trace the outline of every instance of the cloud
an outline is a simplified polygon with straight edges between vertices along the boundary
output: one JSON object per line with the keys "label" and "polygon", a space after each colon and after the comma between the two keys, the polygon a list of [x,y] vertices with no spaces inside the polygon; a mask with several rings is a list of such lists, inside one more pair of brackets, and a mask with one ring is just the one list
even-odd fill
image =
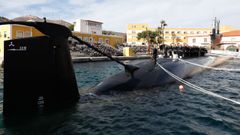
{"label": "cloud", "polygon": [[[179,1],[173,0],[150,0],[152,1],[144,0],[123,0],[119,1],[107,0],[101,3],[97,3],[92,0],[88,3],[82,3],[80,4],[83,10],[88,12],[81,14],[73,14],[73,18],[80,18],[93,19],[104,22],[104,28],[122,31],[125,31],[128,23],[148,23],[156,27],[162,19],[166,20],[169,27],[210,27],[212,22],[211,22],[213,17],[216,16],[223,20],[221,22],[231,25],[238,26],[239,21],[237,21],[237,14],[239,14],[238,6],[236,6],[240,4],[240,1],[236,0],[231,0],[227,1],[223,0],[211,0],[213,1],[205,0],[183,0]],[[75,0],[73,1],[79,1]],[[77,5],[79,4],[75,3]]]}
{"label": "cloud", "polygon": [[[33,10],[32,11],[30,7],[33,7],[35,5],[44,4],[48,2],[48,0],[5,0],[5,1],[0,3],[0,13],[2,13],[2,15],[7,17],[10,18],[11,18],[19,16],[26,15],[26,13],[27,13],[31,14]],[[36,11],[35,13],[37,13]]]}
{"label": "cloud", "polygon": [[[11,2],[7,1],[1,2],[0,5],[0,13],[4,13],[5,17],[15,17],[23,15],[30,14],[36,15],[41,17],[44,16],[48,18],[61,19],[65,19],[71,22],[75,21],[75,19],[90,19],[103,22],[103,28],[109,30],[122,31],[122,32],[126,31],[127,24],[132,23],[149,23],[155,28],[163,18],[168,23],[168,27],[210,27],[212,19],[215,15],[221,19],[222,24],[226,24],[238,27],[240,23],[238,19],[240,12],[238,5],[240,4],[240,0],[170,0],[120,0],[70,0],[66,1],[62,0],[20,0],[11,0]],[[2,8],[1,6],[11,4],[13,4]]]}
{"label": "cloud", "polygon": [[49,0],[5,0],[5,1],[0,3],[0,6],[4,8],[1,8],[0,10],[9,10],[7,9],[16,10],[17,8],[21,8],[21,9],[27,6],[29,6],[37,4],[42,4],[47,2]]}
{"label": "cloud", "polygon": [[73,5],[77,5],[81,7],[84,7],[85,6],[94,4],[98,2],[97,0],[70,0],[69,3]]}

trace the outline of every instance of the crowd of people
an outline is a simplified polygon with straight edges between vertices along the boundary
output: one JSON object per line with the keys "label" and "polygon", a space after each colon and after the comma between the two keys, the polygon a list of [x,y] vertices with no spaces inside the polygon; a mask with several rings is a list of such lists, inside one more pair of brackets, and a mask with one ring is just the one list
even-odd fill
{"label": "crowd of people", "polygon": [[202,47],[192,46],[168,46],[162,45],[159,47],[160,51],[161,52],[165,55],[163,56],[173,56],[173,54],[178,54],[178,56],[185,57],[196,57],[203,56],[208,52],[206,48]]}

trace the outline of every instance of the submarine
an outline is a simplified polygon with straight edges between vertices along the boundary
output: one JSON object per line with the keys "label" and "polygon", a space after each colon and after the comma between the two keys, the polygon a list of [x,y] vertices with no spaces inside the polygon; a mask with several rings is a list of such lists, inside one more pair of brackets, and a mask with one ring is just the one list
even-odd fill
{"label": "submarine", "polygon": [[159,63],[166,69],[175,75],[181,78],[187,78],[204,71],[206,69],[192,65],[186,63],[177,59],[181,58],[189,62],[190,62],[205,66],[214,67],[224,63],[231,58],[224,57],[220,57],[204,56],[207,52],[206,48],[192,47],[169,47],[165,47],[164,52],[164,58],[159,58],[155,61],[151,59],[134,65],[140,69],[135,71],[133,75],[130,75],[124,71],[123,71],[105,79],[94,88],[94,94],[99,95],[111,94],[126,91],[143,89],[147,89],[156,87],[160,87],[168,84],[176,82],[176,80],[167,74],[163,69],[158,66]]}
{"label": "submarine", "polygon": [[[99,95],[104,94],[109,94],[113,92],[116,92],[130,90],[145,89],[155,87],[159,87],[167,84],[176,82],[176,80],[167,74],[159,65],[160,65],[175,75],[181,78],[185,78],[190,77],[198,73],[202,72],[206,69],[185,63],[178,59],[184,59],[189,62],[195,63],[196,64],[210,67],[214,67],[224,63],[231,58],[221,57],[208,57],[204,55],[208,52],[205,48],[198,47],[180,46],[169,46],[161,45],[159,49],[163,52],[163,58],[156,59],[142,62],[135,65],[138,69],[134,71],[130,76],[129,73],[123,71],[105,79],[94,88],[94,93]],[[212,49],[217,45],[217,41],[219,37],[221,37],[219,26],[220,26],[220,21],[217,21],[215,17],[212,30],[211,39]],[[157,58],[154,55],[153,58]],[[155,52],[157,51],[152,51]]]}
{"label": "submarine", "polygon": [[48,23],[45,18],[45,22],[16,22],[12,21],[8,22],[0,22],[0,25],[10,25],[14,24],[30,26],[35,28],[45,35],[37,37],[27,37],[19,39],[13,39],[4,41],[4,79],[3,102],[3,114],[4,118],[18,115],[38,113],[42,111],[46,112],[67,106],[73,105],[78,102],[79,98],[81,97],[79,93],[68,44],[68,38],[70,37],[76,40],[80,43],[94,50],[123,66],[125,70],[106,79],[94,88],[94,93],[98,95],[104,94],[108,94],[115,91],[123,91],[157,87],[168,84],[176,81],[166,74],[163,70],[158,67],[156,63],[160,63],[167,69],[176,75],[182,78],[186,78],[203,71],[202,68],[192,66],[177,60],[171,59],[176,57],[185,58],[198,64],[209,66],[216,66],[225,62],[228,58],[208,57],[204,56],[207,51],[203,48],[175,47],[163,47],[164,58],[155,59],[142,62],[135,65],[127,64],[114,58],[110,55],[103,52],[89,43],[82,40],[73,34],[67,27],[52,23]]}

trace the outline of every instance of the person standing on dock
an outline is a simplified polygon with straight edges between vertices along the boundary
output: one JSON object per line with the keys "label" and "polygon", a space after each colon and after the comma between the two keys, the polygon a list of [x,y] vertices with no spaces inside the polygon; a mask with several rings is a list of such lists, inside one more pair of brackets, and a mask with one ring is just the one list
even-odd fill
{"label": "person standing on dock", "polygon": [[155,64],[156,64],[158,53],[158,51],[156,47],[153,48],[152,57],[153,59]]}

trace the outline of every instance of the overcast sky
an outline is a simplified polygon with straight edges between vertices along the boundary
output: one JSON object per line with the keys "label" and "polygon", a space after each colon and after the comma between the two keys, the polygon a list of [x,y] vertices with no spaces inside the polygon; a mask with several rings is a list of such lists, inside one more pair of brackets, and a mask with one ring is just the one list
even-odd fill
{"label": "overcast sky", "polygon": [[214,16],[218,17],[221,21],[221,25],[230,25],[240,29],[240,0],[0,0],[0,16],[4,16],[11,19],[17,17],[27,15],[33,15],[41,17],[46,17],[50,19],[61,19],[66,20],[72,23],[78,18],[83,19],[89,19],[103,22],[103,29],[117,31],[121,32],[125,32],[127,28],[127,24],[132,23],[149,23],[154,27],[158,26],[159,22],[162,20],[166,20],[168,27],[210,27]]}

